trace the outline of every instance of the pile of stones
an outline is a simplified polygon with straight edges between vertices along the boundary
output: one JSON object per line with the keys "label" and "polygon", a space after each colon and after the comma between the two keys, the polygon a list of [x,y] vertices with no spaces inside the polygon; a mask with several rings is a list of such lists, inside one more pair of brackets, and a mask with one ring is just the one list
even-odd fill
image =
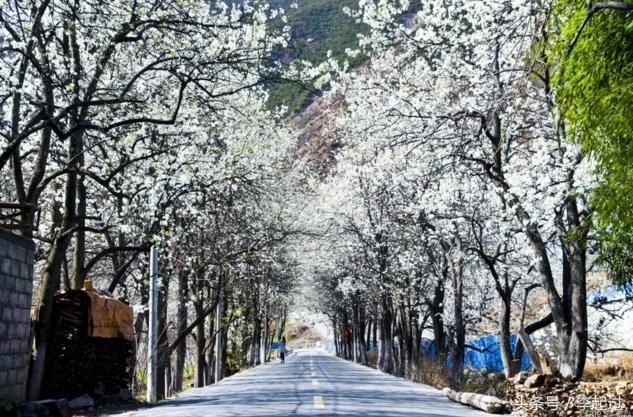
{"label": "pile of stones", "polygon": [[622,381],[614,382],[582,382],[561,378],[554,375],[530,374],[523,372],[507,381],[506,398],[513,408],[513,415],[535,417],[589,416],[606,417],[616,417],[633,415],[633,382]]}

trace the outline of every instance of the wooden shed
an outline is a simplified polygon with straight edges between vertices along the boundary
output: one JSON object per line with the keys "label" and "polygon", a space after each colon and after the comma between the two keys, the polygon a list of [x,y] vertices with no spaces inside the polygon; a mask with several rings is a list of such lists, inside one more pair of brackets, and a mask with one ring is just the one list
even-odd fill
{"label": "wooden shed", "polygon": [[103,293],[95,290],[72,290],[56,295],[54,304],[53,339],[48,353],[41,397],[52,398],[72,398],[83,394],[100,395],[116,395],[123,389],[129,389],[132,381],[135,361],[135,343],[133,327],[133,312],[130,306]]}

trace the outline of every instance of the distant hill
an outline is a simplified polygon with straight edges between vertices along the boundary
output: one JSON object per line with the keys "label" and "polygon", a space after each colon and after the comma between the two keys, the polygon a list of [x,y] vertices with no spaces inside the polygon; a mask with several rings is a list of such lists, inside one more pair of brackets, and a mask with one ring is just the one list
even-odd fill
{"label": "distant hill", "polygon": [[[275,52],[274,58],[281,60],[291,60],[296,59],[305,60],[318,64],[326,59],[328,51],[332,51],[332,56],[342,62],[347,59],[352,67],[363,61],[364,57],[360,56],[353,59],[346,56],[345,51],[348,48],[354,49],[358,46],[357,33],[366,31],[366,26],[357,23],[343,12],[344,6],[353,9],[358,8],[358,0],[270,0],[271,6],[285,9],[288,17],[288,24],[291,28],[291,41],[289,47]],[[287,106],[290,114],[294,114],[304,109],[311,103],[312,99],[309,91],[294,84],[276,84],[270,86],[270,106],[275,107],[281,105]],[[297,8],[289,7],[294,3],[298,4]]]}
{"label": "distant hill", "polygon": [[[363,63],[369,64],[363,55],[351,60],[345,53],[346,48],[354,48],[358,47],[357,33],[362,33],[368,29],[357,23],[341,11],[345,6],[353,9],[358,6],[358,0],[300,0],[298,9],[290,9],[289,22],[292,28],[292,45],[285,51],[281,51],[277,59],[290,59],[294,58],[305,59],[315,63],[320,62],[326,58],[328,50],[332,51],[333,56],[341,61],[347,59],[354,71],[359,69]],[[297,154],[319,172],[326,173],[334,162],[336,152],[345,145],[338,141],[336,132],[332,130],[333,122],[346,108],[345,97],[340,95],[327,97],[312,97],[306,90],[294,85],[275,85],[270,89],[271,97],[270,102],[271,106],[284,104],[288,106],[298,133],[299,140]],[[415,14],[422,4],[416,2],[401,17],[403,23],[409,27],[415,25]],[[290,4],[291,0],[274,0],[281,5]]]}

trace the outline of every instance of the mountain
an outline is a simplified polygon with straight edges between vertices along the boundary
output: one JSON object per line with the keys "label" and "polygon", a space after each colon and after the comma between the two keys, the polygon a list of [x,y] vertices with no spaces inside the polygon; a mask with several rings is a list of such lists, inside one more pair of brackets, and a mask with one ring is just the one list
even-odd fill
{"label": "mountain", "polygon": [[[291,37],[289,46],[283,50],[276,51],[274,55],[275,59],[287,61],[295,59],[304,60],[317,64],[327,59],[328,50],[332,52],[332,56],[342,62],[347,59],[352,67],[359,64],[365,59],[362,55],[353,59],[345,55],[346,48],[354,49],[358,46],[357,33],[363,33],[368,29],[343,12],[343,8],[357,9],[359,0],[270,0],[271,6],[285,9],[288,19],[287,25],[291,27]],[[288,106],[288,114],[295,114],[304,109],[312,102],[313,98],[309,90],[294,83],[272,84],[269,89],[270,97],[269,103],[272,108],[281,105]],[[292,3],[297,3],[297,8],[291,8]],[[283,26],[281,21],[275,23]]]}

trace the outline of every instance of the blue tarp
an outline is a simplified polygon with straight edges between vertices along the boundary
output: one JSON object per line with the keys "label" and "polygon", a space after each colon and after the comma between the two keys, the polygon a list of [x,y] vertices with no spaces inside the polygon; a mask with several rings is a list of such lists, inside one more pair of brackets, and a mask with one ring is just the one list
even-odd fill
{"label": "blue tarp", "polygon": [[[467,345],[475,348],[466,348],[464,362],[465,366],[492,372],[498,372],[504,370],[499,347],[499,339],[497,335],[489,335],[480,338],[467,341]],[[617,298],[622,298],[623,295],[633,295],[633,283],[622,286],[610,285],[598,290],[589,291],[587,299],[589,303],[599,303]],[[421,355],[426,358],[437,358],[437,352],[432,340],[424,339],[421,343]],[[521,361],[521,370],[529,370],[531,367],[527,353],[524,351]],[[511,339],[511,345],[513,352],[515,347],[517,336],[512,334]],[[334,345],[333,341],[328,341],[328,348],[334,351]],[[372,342],[368,342],[368,352],[378,347],[372,346]],[[450,366],[450,359],[447,359],[447,365]]]}
{"label": "blue tarp", "polygon": [[[498,372],[503,371],[503,365],[499,345],[499,339],[497,335],[489,335],[480,338],[467,341],[467,345],[464,355],[464,365],[472,368],[494,372]],[[437,358],[437,350],[433,341],[426,339],[422,341],[421,352],[423,357],[428,358]],[[531,366],[526,352],[524,352],[521,361],[521,370],[529,370]],[[514,350],[517,338],[517,335],[511,335],[511,344],[512,350]],[[451,359],[447,359],[449,367]],[[472,348],[467,347],[472,346]]]}
{"label": "blue tarp", "polygon": [[[465,365],[473,368],[491,371],[502,371],[503,369],[499,347],[499,338],[495,335],[489,335],[473,340],[467,341],[467,345],[473,346],[477,350],[466,348],[465,354]],[[624,286],[609,285],[599,290],[590,291],[587,298],[589,303],[598,303],[617,298],[621,298],[626,294],[633,294],[633,284],[629,284]],[[424,350],[424,342],[423,345],[423,355],[432,357],[436,357],[436,354],[433,343],[425,340],[428,346]],[[521,359],[521,370],[529,370],[531,367],[527,353],[525,351]],[[511,339],[511,344],[513,351],[516,343],[517,336],[512,334]],[[482,352],[477,351],[482,349]]]}
{"label": "blue tarp", "polygon": [[[464,362],[465,366],[494,372],[498,372],[503,371],[503,364],[500,351],[499,338],[497,335],[490,335],[477,339],[468,341],[467,344],[475,348],[475,349],[467,347],[465,351],[465,357]],[[524,351],[521,361],[521,370],[529,370],[531,366],[527,353]],[[514,351],[517,335],[511,335],[511,343],[512,351]]]}
{"label": "blue tarp", "polygon": [[[503,371],[503,365],[498,342],[499,338],[495,335],[491,335],[467,341],[467,346],[465,352],[464,362],[465,366],[490,372],[499,372]],[[426,339],[421,340],[421,355],[425,358],[437,358],[437,350],[432,340]],[[529,370],[531,367],[527,353],[525,351],[521,361],[521,370]],[[515,347],[517,336],[512,334],[511,339],[511,345],[513,352]],[[328,349],[334,350],[334,341],[328,340],[327,345]],[[368,344],[368,352],[376,348],[370,341]],[[450,358],[447,358],[447,365],[451,366]],[[471,345],[474,349],[467,347]]]}

